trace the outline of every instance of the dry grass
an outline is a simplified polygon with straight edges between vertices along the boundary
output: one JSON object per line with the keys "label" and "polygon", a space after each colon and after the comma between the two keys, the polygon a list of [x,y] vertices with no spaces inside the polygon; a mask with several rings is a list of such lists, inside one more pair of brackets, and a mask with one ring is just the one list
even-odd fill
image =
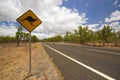
{"label": "dry grass", "polygon": [[22,46],[18,47],[16,47],[16,44],[12,43],[6,43],[4,44],[0,44],[0,80],[63,80],[59,71],[55,66],[46,53],[44,49],[40,43],[36,43],[32,44],[32,75],[28,77],[26,77],[28,73],[29,69],[29,60],[28,56],[29,58],[29,54],[28,50],[29,52],[28,44],[22,44]]}

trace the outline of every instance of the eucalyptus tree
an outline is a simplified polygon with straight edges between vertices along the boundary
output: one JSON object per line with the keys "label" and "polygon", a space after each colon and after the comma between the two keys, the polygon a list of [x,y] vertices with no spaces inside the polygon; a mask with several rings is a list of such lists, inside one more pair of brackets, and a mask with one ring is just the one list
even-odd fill
{"label": "eucalyptus tree", "polygon": [[88,37],[88,26],[84,27],[80,26],[78,28],[79,35],[79,39],[81,44],[86,41],[87,41]]}
{"label": "eucalyptus tree", "polygon": [[65,34],[64,39],[64,41],[70,41],[70,40],[69,36],[71,32],[67,31]]}
{"label": "eucalyptus tree", "polygon": [[21,39],[21,34],[23,29],[22,26],[19,26],[17,31],[16,34],[17,46],[19,46],[19,43]]}
{"label": "eucalyptus tree", "polygon": [[77,29],[75,29],[74,32],[74,36],[75,40],[74,38],[75,42],[79,42],[79,33]]}
{"label": "eucalyptus tree", "polygon": [[112,29],[108,26],[103,26],[105,27],[101,30],[102,40],[105,40],[103,41],[108,42],[113,33],[112,34]]}

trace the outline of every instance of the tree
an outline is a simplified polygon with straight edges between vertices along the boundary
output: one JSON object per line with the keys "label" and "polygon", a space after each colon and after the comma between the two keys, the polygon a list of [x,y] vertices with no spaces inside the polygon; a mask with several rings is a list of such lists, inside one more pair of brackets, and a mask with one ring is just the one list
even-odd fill
{"label": "tree", "polygon": [[117,36],[120,41],[120,29],[117,33]]}
{"label": "tree", "polygon": [[[65,42],[78,42],[76,43],[80,42],[82,44],[86,42],[95,42],[93,43],[97,42],[101,42],[104,44],[102,45],[106,45],[103,43],[108,42],[116,42],[120,41],[120,29],[118,32],[112,31],[113,30],[109,27],[111,26],[104,26],[102,30],[99,30],[95,32],[93,30],[89,30],[88,27],[89,26],[84,27],[80,26],[78,26],[78,29],[75,29],[74,32],[71,32],[67,31],[64,36],[63,39]],[[57,41],[61,41],[62,37],[58,38],[60,37],[56,36],[55,37],[51,37],[43,40],[46,41],[52,41],[50,42]]]}
{"label": "tree", "polygon": [[88,30],[87,35],[86,41],[94,41],[95,39],[95,35],[93,31],[92,30]]}
{"label": "tree", "polygon": [[54,38],[54,40],[58,42],[58,41],[62,41],[62,36],[60,35],[56,35]]}
{"label": "tree", "polygon": [[70,41],[69,36],[70,34],[71,33],[67,31],[65,34],[64,39],[64,41]]}
{"label": "tree", "polygon": [[79,38],[79,34],[78,30],[75,29],[74,32],[74,40],[75,42],[79,42],[80,41]]}
{"label": "tree", "polygon": [[78,27],[79,35],[79,39],[81,44],[86,41],[87,41],[88,37],[88,26],[84,27],[80,26]]}
{"label": "tree", "polygon": [[33,42],[39,42],[40,40],[34,35],[31,37]]}
{"label": "tree", "polygon": [[25,38],[26,42],[28,42],[30,34],[29,33],[25,33],[25,36],[26,40]]}
{"label": "tree", "polygon": [[15,42],[15,37],[5,36],[0,36],[0,43],[6,43]]}
{"label": "tree", "polygon": [[112,36],[112,31],[111,33],[112,29],[108,26],[104,26],[104,27],[101,31],[101,36],[102,40],[105,40],[103,41],[108,42],[110,37]]}
{"label": "tree", "polygon": [[74,42],[75,38],[75,35],[74,34],[70,32],[69,35],[69,40],[70,42]]}
{"label": "tree", "polygon": [[21,35],[23,28],[20,26],[19,26],[17,31],[16,34],[17,46],[19,46],[19,42],[20,42],[22,36]]}

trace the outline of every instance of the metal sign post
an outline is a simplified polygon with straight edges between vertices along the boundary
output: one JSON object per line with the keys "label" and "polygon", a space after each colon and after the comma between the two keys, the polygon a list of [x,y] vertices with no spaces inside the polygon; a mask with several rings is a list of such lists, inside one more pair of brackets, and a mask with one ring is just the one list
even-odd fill
{"label": "metal sign post", "polygon": [[30,34],[29,37],[29,74],[31,74],[31,32],[28,34]]}
{"label": "metal sign post", "polygon": [[42,21],[30,10],[29,10],[26,12],[18,18],[16,19],[22,26],[28,30],[30,34],[29,39],[29,72],[28,74],[30,77],[31,73],[31,55],[32,57],[31,52],[31,33],[36,27],[42,23]]}

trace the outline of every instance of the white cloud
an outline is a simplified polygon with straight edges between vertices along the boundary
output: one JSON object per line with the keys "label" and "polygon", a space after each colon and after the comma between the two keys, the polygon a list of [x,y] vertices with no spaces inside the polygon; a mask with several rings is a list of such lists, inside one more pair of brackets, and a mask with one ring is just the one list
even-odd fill
{"label": "white cloud", "polygon": [[[17,17],[20,14],[20,9],[15,6],[18,6],[16,5],[17,3],[16,3],[16,0],[2,0],[0,1],[0,21],[5,21],[5,20],[13,21],[14,20],[14,22]],[[16,4],[15,4],[16,3]]]}
{"label": "white cloud", "polygon": [[9,35],[10,36],[15,36],[17,29],[16,27],[11,25],[12,26],[7,26],[4,24],[3,23],[0,27],[0,36],[5,36]]}
{"label": "white cloud", "polygon": [[118,26],[119,24],[119,22],[113,22],[109,25],[111,26],[115,25],[113,26]]}
{"label": "white cloud", "polygon": [[97,29],[99,30],[101,30],[105,27],[103,26],[108,26],[108,24],[101,24],[99,28]]}
{"label": "white cloud", "polygon": [[120,7],[119,0],[114,0],[113,6],[117,7],[115,8]]}
{"label": "white cloud", "polygon": [[111,14],[109,18],[105,18],[105,22],[110,22],[120,20],[120,11],[117,10],[115,11]]}
{"label": "white cloud", "polygon": [[[1,0],[0,5],[0,21],[15,21],[17,17],[18,17],[28,10],[30,9],[41,19],[43,23],[37,28],[33,31],[37,32],[36,35],[38,35],[39,34],[40,38],[46,37],[57,34],[63,34],[67,31],[70,31],[76,28],[80,24],[84,24],[86,23],[88,18],[86,18],[86,14],[84,13],[80,14],[76,11],[78,10],[73,9],[69,9],[63,6],[61,8],[60,5],[62,4],[62,0]],[[49,35],[47,34],[45,33],[49,33]],[[39,33],[43,33],[44,34],[41,34]],[[1,29],[2,27],[2,26],[0,27]],[[4,34],[4,32],[1,33]]]}
{"label": "white cloud", "polygon": [[110,27],[116,31],[116,32],[120,30],[120,25],[119,27],[120,23],[118,22],[112,22],[110,25]]}
{"label": "white cloud", "polygon": [[115,0],[115,3],[114,1],[113,5],[117,5],[118,1],[119,0]]}
{"label": "white cloud", "polygon": [[120,23],[118,22],[113,22],[109,24],[104,24],[100,25],[100,28],[99,26],[98,30],[102,30],[104,27],[105,26],[110,26],[111,29],[116,31],[116,32],[120,30],[120,25],[119,27]]}
{"label": "white cloud", "polygon": [[97,31],[98,30],[97,26],[98,28],[99,24],[89,24],[88,26],[90,30]]}
{"label": "white cloud", "polygon": [[120,7],[120,4],[117,6]]}
{"label": "white cloud", "polygon": [[57,34],[53,33],[37,33],[33,32],[32,35],[36,35],[38,38],[42,39],[55,36]]}

